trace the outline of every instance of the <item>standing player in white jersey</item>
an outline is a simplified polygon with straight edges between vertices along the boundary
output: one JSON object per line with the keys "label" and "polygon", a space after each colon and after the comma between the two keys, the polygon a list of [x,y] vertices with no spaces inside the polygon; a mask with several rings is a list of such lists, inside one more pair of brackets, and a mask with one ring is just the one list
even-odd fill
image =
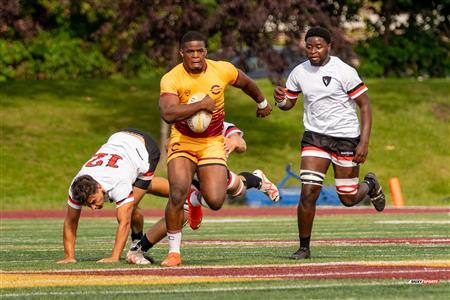
{"label": "standing player in white jersey", "polygon": [[[257,169],[251,173],[249,172],[242,172],[238,175],[228,169],[229,177],[227,185],[227,194],[233,197],[242,197],[248,188],[255,188],[266,194],[272,201],[276,202],[280,200],[278,188],[271,182],[261,170]],[[133,243],[126,256],[126,262],[133,264],[148,264],[153,263],[153,258],[146,256],[146,252],[166,236],[167,232],[165,218],[161,219],[151,226],[151,227],[138,243]],[[202,206],[207,207],[207,205],[199,191],[197,183],[193,182],[197,187],[192,186],[185,205],[185,220],[193,230],[197,230],[200,226],[203,214],[202,210]],[[232,153],[242,153],[246,151],[246,143],[243,137],[244,133],[239,128],[233,124],[225,121],[222,133],[224,137],[224,143],[225,151],[227,156]],[[169,190],[167,180],[165,189],[159,185],[159,190]]]}
{"label": "standing player in white jersey", "polygon": [[127,240],[128,233],[134,222],[142,229],[143,217],[137,206],[149,187],[160,156],[160,151],[155,141],[147,134],[139,130],[128,128],[120,131],[112,135],[90,160],[86,162],[70,184],[68,203],[63,232],[64,256],[58,263],[75,263],[75,243],[78,224],[82,206],[87,206],[94,210],[101,209],[106,201],[115,202],[118,225],[114,245],[111,256],[96,261],[100,263],[109,263],[118,262]]}
{"label": "standing player in white jersey", "polygon": [[[295,106],[297,97],[302,92],[304,96],[304,114],[303,118],[305,130],[302,140],[300,176],[302,185],[300,200],[297,211],[300,248],[289,258],[296,259],[305,259],[310,257],[310,240],[317,201],[326,172],[331,162],[334,169],[336,190],[341,201],[345,206],[354,206],[368,196],[377,211],[382,211],[385,206],[385,197],[377,178],[373,173],[368,173],[365,177],[363,182],[359,182],[359,164],[364,163],[367,157],[372,118],[371,108],[366,86],[359,77],[355,69],[343,62],[338,57],[330,56],[331,44],[331,36],[327,30],[319,27],[309,29],[305,36],[306,48],[308,60],[294,68],[287,79],[286,88],[276,87],[274,93],[276,104],[281,110],[288,110]],[[361,129],[355,107],[359,107],[361,119]]]}

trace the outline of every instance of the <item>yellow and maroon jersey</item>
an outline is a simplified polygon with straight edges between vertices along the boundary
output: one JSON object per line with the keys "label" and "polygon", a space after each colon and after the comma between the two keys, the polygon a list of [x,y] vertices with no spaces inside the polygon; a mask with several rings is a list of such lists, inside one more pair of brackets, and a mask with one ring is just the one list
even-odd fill
{"label": "yellow and maroon jersey", "polygon": [[206,59],[207,66],[205,71],[199,74],[191,74],[185,69],[182,63],[176,66],[161,78],[160,89],[160,95],[171,94],[178,96],[181,104],[187,104],[191,96],[197,93],[201,93],[208,94],[216,103],[216,109],[213,113],[211,123],[205,131],[201,133],[195,133],[189,128],[186,119],[175,123],[172,129],[172,136],[181,134],[187,136],[195,138],[201,138],[217,136],[222,134],[224,118],[224,93],[227,85],[232,84],[238,79],[238,70],[230,63],[223,61],[215,61]]}

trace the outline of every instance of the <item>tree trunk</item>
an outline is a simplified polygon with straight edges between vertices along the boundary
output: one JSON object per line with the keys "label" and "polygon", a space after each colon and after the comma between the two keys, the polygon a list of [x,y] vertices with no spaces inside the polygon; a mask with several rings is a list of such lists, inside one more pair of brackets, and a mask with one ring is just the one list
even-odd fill
{"label": "tree trunk", "polygon": [[[383,23],[384,28],[383,37],[384,44],[387,46],[389,45],[390,36],[391,34],[391,30],[390,26],[392,22],[392,17],[393,1],[391,0],[386,0],[385,2],[384,0],[382,7],[381,16],[384,18]],[[389,75],[389,70],[392,68],[385,68],[384,73],[384,77],[388,77]]]}

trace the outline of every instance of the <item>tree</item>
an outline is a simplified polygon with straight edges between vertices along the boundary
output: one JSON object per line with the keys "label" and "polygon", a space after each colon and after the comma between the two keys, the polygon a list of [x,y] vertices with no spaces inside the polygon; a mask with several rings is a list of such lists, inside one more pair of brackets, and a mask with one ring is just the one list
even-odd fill
{"label": "tree", "polygon": [[382,1],[369,1],[369,7],[374,15],[380,16],[375,21],[367,20],[368,27],[372,32],[371,38],[360,42],[356,49],[357,53],[362,57],[362,74],[389,76],[422,76],[445,77],[450,73],[450,59],[448,55],[450,48],[449,44],[450,22],[448,16],[450,12],[450,1],[418,1],[404,0],[398,1],[384,0]]}
{"label": "tree", "polygon": [[[92,45],[99,49],[107,60],[101,64],[109,68],[104,74],[111,72],[108,61],[114,62],[114,69],[128,76],[134,76],[143,70],[148,70],[160,68],[167,70],[179,62],[178,41],[183,33],[189,30],[195,30],[205,33],[209,38],[209,49],[219,58],[227,59],[235,54],[245,58],[245,51],[251,49],[268,66],[272,83],[281,83],[281,75],[288,64],[274,48],[277,44],[289,49],[298,51],[306,26],[324,26],[332,32],[334,52],[349,62],[355,56],[351,45],[346,39],[341,25],[343,21],[356,13],[362,1],[339,0],[335,1],[323,0],[310,1],[302,0],[281,1],[277,0],[163,0],[113,0],[109,1],[95,0],[69,0],[49,1],[13,0],[0,2],[1,8],[0,20],[1,36],[6,39],[22,41],[26,43],[35,39],[43,32],[49,32],[45,39],[73,38],[83,42],[76,42],[73,47],[86,47]],[[161,138],[165,141],[167,126],[162,126]],[[34,58],[35,53],[28,53],[28,57]],[[93,76],[92,73],[79,72],[88,76]],[[81,59],[83,55],[74,57]]]}

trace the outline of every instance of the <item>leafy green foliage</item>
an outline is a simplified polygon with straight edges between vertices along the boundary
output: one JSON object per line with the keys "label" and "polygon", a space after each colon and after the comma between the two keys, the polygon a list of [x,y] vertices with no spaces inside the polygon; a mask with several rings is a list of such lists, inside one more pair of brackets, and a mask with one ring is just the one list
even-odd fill
{"label": "leafy green foliage", "polygon": [[11,79],[62,79],[85,78],[98,78],[107,77],[114,72],[114,66],[112,62],[105,58],[101,52],[95,45],[87,43],[80,39],[76,38],[71,38],[67,33],[61,32],[42,32],[29,42],[13,41],[10,43],[5,40],[0,40],[0,80]]}
{"label": "leafy green foliage", "polygon": [[[247,66],[246,56],[255,56],[266,65],[270,80],[275,83],[283,82],[282,75],[291,63],[275,49],[274,44],[303,54],[299,46],[305,29],[311,26],[321,26],[329,29],[333,37],[333,52],[347,62],[355,61],[356,55],[346,37],[344,26],[347,21],[359,20],[359,13],[362,8],[371,16],[368,26],[371,37],[356,48],[362,62],[362,73],[369,76],[420,76],[444,77],[449,74],[448,17],[450,5],[437,1],[421,2],[406,0],[396,1],[394,6],[392,0],[375,1],[349,0],[284,1],[274,0],[230,0],[226,1],[216,0],[188,1],[171,0],[159,1],[152,0],[130,1],[123,0],[105,1],[100,0],[54,1],[45,0],[31,1],[9,0],[2,4],[0,12],[0,80],[38,78],[103,78],[115,73],[125,77],[148,77],[173,66],[179,62],[178,41],[187,30],[196,30],[202,32],[209,38],[210,52],[220,59],[240,58],[238,65],[243,68]],[[398,22],[398,17],[408,16],[407,22]]]}
{"label": "leafy green foliage", "polygon": [[450,46],[448,42],[448,17],[450,10],[449,1],[418,1],[402,0],[398,1],[385,0],[381,1],[369,1],[372,14],[366,21],[370,32],[370,38],[359,42],[355,50],[360,57],[362,62],[360,72],[368,77],[382,76],[386,77],[390,76],[401,77],[405,76],[446,77],[450,74],[450,58],[448,54],[450,50]]}
{"label": "leafy green foliage", "polygon": [[444,77],[450,75],[450,57],[448,54],[450,50],[449,44],[440,39],[438,35],[428,32],[416,31],[413,36],[407,35],[391,35],[387,43],[384,42],[382,37],[374,37],[361,42],[354,49],[361,59],[361,64],[358,70],[361,75],[369,77],[394,76],[394,77],[415,76]]}

